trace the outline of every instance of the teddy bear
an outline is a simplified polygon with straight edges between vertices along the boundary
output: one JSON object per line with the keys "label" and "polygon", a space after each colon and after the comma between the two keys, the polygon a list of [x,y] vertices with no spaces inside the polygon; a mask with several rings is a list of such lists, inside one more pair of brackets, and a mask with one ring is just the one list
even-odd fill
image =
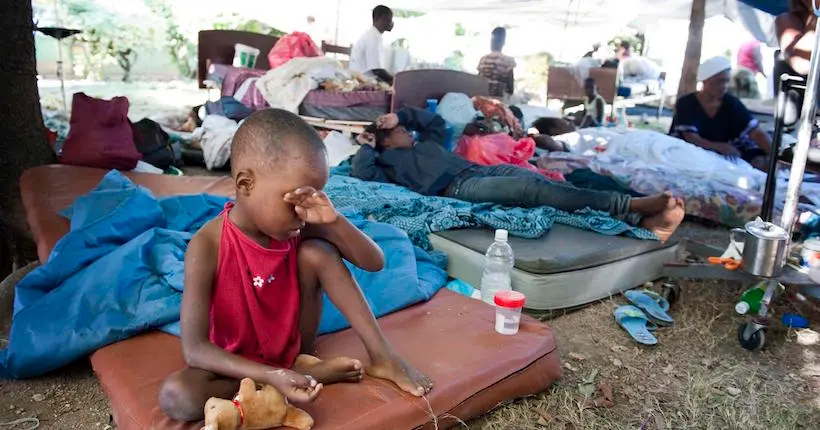
{"label": "teddy bear", "polygon": [[261,389],[257,389],[256,383],[250,378],[243,378],[240,383],[239,391],[233,401],[212,397],[207,401],[204,409],[205,417],[203,430],[257,430],[275,428],[285,426],[300,430],[310,430],[314,423],[312,418],[307,412],[288,404],[287,399],[275,388],[269,385],[263,385]]}

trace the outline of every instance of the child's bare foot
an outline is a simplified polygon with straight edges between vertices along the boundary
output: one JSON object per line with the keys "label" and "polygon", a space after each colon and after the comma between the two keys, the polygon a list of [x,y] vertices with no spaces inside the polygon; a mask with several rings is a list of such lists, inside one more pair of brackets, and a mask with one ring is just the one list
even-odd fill
{"label": "child's bare foot", "polygon": [[300,373],[311,376],[319,382],[323,384],[330,384],[340,382],[360,382],[364,375],[362,363],[358,360],[345,357],[338,357],[326,360],[321,360],[316,357],[304,354],[300,354],[294,362],[293,370]]}
{"label": "child's bare foot", "polygon": [[312,401],[322,389],[323,385],[317,382],[315,378],[306,376],[288,369],[277,369],[268,372],[268,379],[264,382],[274,387],[290,401],[302,403]]}
{"label": "child's bare foot", "polygon": [[662,212],[645,218],[641,221],[640,226],[653,232],[661,241],[665,243],[681,223],[685,215],[684,204],[681,199],[671,198],[668,202],[666,207]]}
{"label": "child's bare foot", "polygon": [[665,211],[669,204],[669,202],[675,200],[670,192],[666,192],[655,196],[636,198],[631,199],[630,211],[645,215],[655,215]]}
{"label": "child's bare foot", "polygon": [[401,389],[415,396],[422,396],[429,392],[433,387],[433,383],[428,377],[424,375],[397,356],[381,361],[375,361],[366,370],[369,375],[377,378],[384,379],[394,382]]}

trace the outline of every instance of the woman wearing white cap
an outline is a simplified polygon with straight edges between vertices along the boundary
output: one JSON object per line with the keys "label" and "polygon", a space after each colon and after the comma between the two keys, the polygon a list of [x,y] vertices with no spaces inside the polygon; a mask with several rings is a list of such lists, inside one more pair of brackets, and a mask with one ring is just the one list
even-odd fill
{"label": "woman wearing white cap", "polygon": [[701,90],[683,97],[677,101],[671,130],[671,134],[693,144],[731,158],[741,158],[761,170],[765,170],[767,165],[767,155],[771,148],[769,136],[758,128],[759,123],[752,116],[740,100],[727,93],[730,80],[731,64],[729,60],[723,57],[715,57],[703,62],[698,69],[697,80],[703,83]]}

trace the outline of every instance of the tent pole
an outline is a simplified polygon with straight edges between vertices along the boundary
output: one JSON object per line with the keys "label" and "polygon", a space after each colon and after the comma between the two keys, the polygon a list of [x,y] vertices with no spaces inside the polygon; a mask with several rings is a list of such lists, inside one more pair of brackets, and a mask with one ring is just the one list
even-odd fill
{"label": "tent pole", "polygon": [[340,16],[341,4],[341,0],[337,0],[337,7],[336,20],[335,31],[334,40],[334,44],[338,46],[339,42],[338,38],[339,34],[339,26]]}
{"label": "tent pole", "polygon": [[[816,27],[816,34],[810,60],[810,71],[808,75],[804,99],[801,112],[800,123],[798,131],[798,141],[794,151],[785,204],[781,220],[781,227],[791,234],[797,217],[797,207],[807,160],[808,152],[813,135],[813,127],[816,111],[818,83],[818,78],[820,74],[820,20]],[[820,15],[820,11],[815,4],[814,9],[815,15]]]}

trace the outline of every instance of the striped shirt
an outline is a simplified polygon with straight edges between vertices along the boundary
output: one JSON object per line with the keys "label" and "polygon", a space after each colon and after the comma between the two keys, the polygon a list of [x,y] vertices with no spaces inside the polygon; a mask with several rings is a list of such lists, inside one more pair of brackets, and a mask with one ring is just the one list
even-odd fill
{"label": "striped shirt", "polygon": [[478,74],[490,81],[489,95],[493,97],[503,97],[507,94],[512,94],[513,76],[513,71],[516,66],[515,60],[511,57],[505,55],[500,52],[492,52],[480,59],[478,67]]}

